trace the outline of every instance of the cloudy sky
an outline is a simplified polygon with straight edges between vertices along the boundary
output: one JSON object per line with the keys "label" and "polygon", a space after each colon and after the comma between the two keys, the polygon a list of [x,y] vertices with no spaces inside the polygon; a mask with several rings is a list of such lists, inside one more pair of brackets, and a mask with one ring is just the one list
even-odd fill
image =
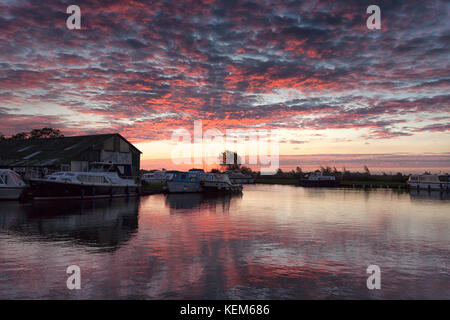
{"label": "cloudy sky", "polygon": [[[450,168],[450,67],[449,50],[450,38],[449,3],[445,1],[251,1],[228,0],[162,1],[56,1],[0,0],[0,132],[6,135],[46,126],[62,129],[65,135],[118,132],[142,149],[144,160],[170,158],[171,133],[178,128],[192,129],[194,120],[202,120],[204,129],[280,129],[280,153],[294,166],[293,157],[302,155],[357,154],[393,155],[438,157],[442,168]],[[76,3],[81,9],[81,30],[70,30],[66,27],[67,7]],[[381,9],[381,30],[367,30],[367,6],[377,4]]]}

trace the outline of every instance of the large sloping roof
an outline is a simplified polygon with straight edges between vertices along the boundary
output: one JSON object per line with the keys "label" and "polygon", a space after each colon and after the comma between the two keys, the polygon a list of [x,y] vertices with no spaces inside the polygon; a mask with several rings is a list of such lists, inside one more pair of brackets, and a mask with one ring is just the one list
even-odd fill
{"label": "large sloping roof", "polygon": [[67,163],[81,153],[94,146],[99,146],[106,140],[116,135],[129,143],[132,148],[138,152],[141,152],[124,138],[115,132],[114,134],[108,134],[51,138],[17,140],[10,140],[0,141],[0,166],[49,166],[58,165],[63,163]]}

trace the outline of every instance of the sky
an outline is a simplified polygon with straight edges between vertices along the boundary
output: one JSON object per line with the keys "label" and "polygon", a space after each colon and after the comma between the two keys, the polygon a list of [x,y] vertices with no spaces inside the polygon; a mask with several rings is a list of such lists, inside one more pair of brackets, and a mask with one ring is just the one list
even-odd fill
{"label": "sky", "polygon": [[[172,132],[184,128],[192,132],[195,121],[201,121],[203,130],[278,130],[281,168],[334,164],[358,167],[368,163],[380,169],[450,170],[450,62],[449,55],[450,33],[450,3],[446,1],[245,1],[234,0],[156,1],[44,1],[0,0],[0,133],[7,135],[48,126],[59,129],[66,135],[118,132],[143,151],[142,164],[144,168],[159,166],[176,167],[170,160],[175,143],[172,139]],[[377,4],[381,10],[381,29],[369,30],[366,25],[368,5]],[[81,8],[81,30],[67,29],[67,7],[74,4]]]}

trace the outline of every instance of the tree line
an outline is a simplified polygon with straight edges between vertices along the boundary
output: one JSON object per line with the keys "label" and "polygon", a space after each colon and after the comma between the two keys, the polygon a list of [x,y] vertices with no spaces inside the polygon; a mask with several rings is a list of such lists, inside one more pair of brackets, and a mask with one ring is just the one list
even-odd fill
{"label": "tree line", "polygon": [[[372,180],[387,181],[404,182],[408,179],[409,175],[405,175],[399,172],[395,174],[383,172],[380,174],[372,174],[367,165],[364,165],[362,172],[351,172],[344,167],[342,170],[338,170],[336,167],[322,166],[318,169],[323,175],[329,176],[333,176],[343,181],[365,181]],[[245,174],[249,174],[256,178],[262,177],[259,171],[252,171],[251,168],[241,165],[240,156],[235,152],[227,150],[220,155],[223,159],[221,167],[222,170],[235,170],[240,171]],[[298,165],[295,170],[284,171],[280,168],[275,175],[265,176],[262,178],[267,179],[297,179],[304,178],[307,173],[302,170]],[[225,160],[227,158],[235,160],[226,164]],[[219,169],[213,169],[211,172],[219,173]]]}
{"label": "tree line", "polygon": [[64,136],[59,129],[54,129],[49,127],[45,127],[41,129],[34,129],[28,132],[20,132],[16,134],[12,135],[8,137],[0,133],[0,141],[9,140],[24,140],[28,139],[45,138],[51,138],[64,137]]}

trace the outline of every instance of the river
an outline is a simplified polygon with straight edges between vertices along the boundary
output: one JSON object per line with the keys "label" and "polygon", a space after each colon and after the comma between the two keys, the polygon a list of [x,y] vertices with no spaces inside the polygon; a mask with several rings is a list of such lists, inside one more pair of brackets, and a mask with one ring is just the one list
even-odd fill
{"label": "river", "polygon": [[[308,189],[292,186],[270,185],[246,185],[242,195],[162,194],[130,199],[37,203],[0,202],[0,299],[450,299],[450,199],[448,194],[394,190]],[[69,276],[65,271],[69,265],[79,266],[81,271],[81,290],[69,290],[65,282]],[[370,275],[366,271],[369,265],[379,265],[381,288],[369,290],[366,283]]]}

